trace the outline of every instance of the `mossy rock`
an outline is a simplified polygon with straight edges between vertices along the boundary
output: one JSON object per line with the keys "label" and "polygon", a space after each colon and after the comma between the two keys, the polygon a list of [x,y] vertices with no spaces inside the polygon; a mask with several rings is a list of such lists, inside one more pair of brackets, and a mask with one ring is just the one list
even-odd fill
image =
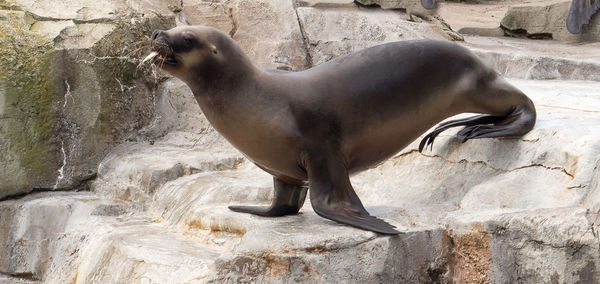
{"label": "mossy rock", "polygon": [[0,98],[1,102],[0,107],[0,155],[4,161],[0,164],[1,195],[13,194],[21,190],[25,187],[33,188],[38,187],[51,187],[57,173],[58,158],[56,154],[56,142],[52,137],[56,113],[52,106],[53,98],[51,90],[53,89],[50,71],[50,56],[53,44],[37,34],[28,32],[23,14],[18,12],[8,12],[0,24]]}
{"label": "mossy rock", "polygon": [[[94,176],[98,164],[111,147],[125,140],[139,139],[137,131],[146,126],[154,117],[153,90],[159,82],[151,77],[146,70],[137,70],[138,60],[142,55],[135,52],[139,42],[144,40],[155,28],[168,28],[175,25],[174,17],[147,17],[131,15],[116,18],[110,23],[116,27],[90,47],[80,48],[60,48],[57,40],[28,30],[36,21],[12,4],[2,1],[0,8],[0,199],[13,195],[26,193],[36,189],[76,189],[82,181]],[[132,24],[131,17],[136,17],[136,23]]]}

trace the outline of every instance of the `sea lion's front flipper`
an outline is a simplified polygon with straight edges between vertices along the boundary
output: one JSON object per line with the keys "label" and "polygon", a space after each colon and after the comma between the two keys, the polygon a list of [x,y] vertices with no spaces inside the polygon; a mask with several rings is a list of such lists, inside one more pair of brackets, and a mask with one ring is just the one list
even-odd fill
{"label": "sea lion's front flipper", "polygon": [[395,227],[382,220],[370,215],[366,210],[352,187],[349,179],[348,172],[342,158],[335,157],[328,153],[323,152],[319,154],[309,155],[306,167],[309,179],[310,199],[313,209],[320,216],[341,223],[353,226],[361,229],[368,230],[384,234],[399,234]]}
{"label": "sea lion's front flipper", "polygon": [[286,183],[274,177],[274,197],[271,206],[229,206],[229,209],[233,211],[240,212],[249,213],[262,216],[275,217],[297,214],[300,209],[303,205],[306,197],[307,189],[305,184],[297,185]]}

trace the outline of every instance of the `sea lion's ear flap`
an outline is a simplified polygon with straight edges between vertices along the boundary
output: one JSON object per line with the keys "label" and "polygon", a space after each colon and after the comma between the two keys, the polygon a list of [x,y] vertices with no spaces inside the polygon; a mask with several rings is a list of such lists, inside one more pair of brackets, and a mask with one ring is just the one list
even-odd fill
{"label": "sea lion's ear flap", "polygon": [[567,28],[570,33],[575,34],[579,33],[582,25],[589,23],[592,17],[600,8],[600,1],[580,0],[573,0],[570,8],[567,20]]}
{"label": "sea lion's ear flap", "polygon": [[218,54],[218,51],[216,46],[211,44],[210,47],[211,52],[214,54]]}

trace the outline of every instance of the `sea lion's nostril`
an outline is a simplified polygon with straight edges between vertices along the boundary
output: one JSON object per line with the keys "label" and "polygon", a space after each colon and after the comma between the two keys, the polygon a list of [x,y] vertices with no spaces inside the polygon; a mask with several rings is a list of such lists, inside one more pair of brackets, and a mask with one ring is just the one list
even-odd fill
{"label": "sea lion's nostril", "polygon": [[151,37],[152,40],[155,40],[162,31],[160,30],[154,30]]}

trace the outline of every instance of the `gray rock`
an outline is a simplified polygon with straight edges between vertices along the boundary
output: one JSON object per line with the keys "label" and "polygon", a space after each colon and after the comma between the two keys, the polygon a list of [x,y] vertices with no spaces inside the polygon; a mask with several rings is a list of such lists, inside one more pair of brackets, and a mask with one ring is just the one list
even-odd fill
{"label": "gray rock", "polygon": [[183,82],[176,78],[169,78],[160,84],[154,92],[154,107],[153,111],[154,115],[152,122],[145,126],[139,133],[153,140],[159,139],[170,133],[178,132],[197,133],[201,133],[206,134],[212,131],[210,124],[204,116],[190,89]]}
{"label": "gray rock", "polygon": [[108,149],[125,140],[137,136],[136,131],[150,123],[153,117],[153,98],[150,91],[156,87],[156,81],[147,80],[148,72],[143,70],[137,71],[140,41],[155,28],[173,26],[175,17],[172,11],[178,9],[179,1],[146,1],[143,5],[120,1],[101,2],[84,0],[76,3],[25,0],[15,1],[5,10],[2,2],[0,41],[3,48],[0,57],[2,73],[0,77],[0,178],[0,198],[26,193],[36,189],[52,190],[78,187],[86,180],[94,176],[98,164]]}
{"label": "gray rock", "polygon": [[286,70],[302,70],[310,67],[304,42],[292,1],[254,0],[234,0],[231,5],[234,22],[234,28],[233,37],[252,60],[258,67]]}
{"label": "gray rock", "polygon": [[404,9],[407,13],[422,16],[432,15],[435,14],[436,10],[435,8],[431,10],[425,9],[421,4],[420,0],[356,0],[355,2],[365,5],[369,6],[376,5],[384,9]]}
{"label": "gray rock", "polygon": [[212,247],[203,245],[198,238],[190,239],[147,218],[130,214],[120,217],[95,215],[99,208],[111,207],[132,208],[126,203],[115,203],[88,193],[45,193],[36,195],[30,195],[23,199],[15,201],[5,201],[0,204],[0,228],[12,228],[8,233],[0,235],[0,249],[5,257],[0,260],[0,269],[10,275],[20,276],[22,278],[0,276],[0,282],[6,279],[12,283],[55,283],[142,282],[149,279],[155,282],[199,282],[211,275],[211,267],[215,259],[227,250],[216,245]]}
{"label": "gray rock", "polygon": [[116,226],[91,240],[89,246],[82,253],[83,260],[78,269],[77,281],[84,283],[108,283],[141,282],[149,280],[155,283],[201,283],[213,273],[212,264],[217,257],[225,252],[225,250],[207,246],[197,241],[168,230],[158,224],[142,219],[128,222]]}
{"label": "gray rock", "polygon": [[99,221],[102,217],[90,215],[97,208],[111,203],[105,200],[100,200],[88,193],[44,193],[29,195],[19,200],[4,201],[0,203],[0,227],[3,234],[0,234],[0,248],[3,256],[0,260],[0,271],[25,278],[31,281],[42,281],[46,283],[61,283],[70,282],[77,279],[77,267],[80,262],[81,251],[88,243],[89,237],[102,230]]}
{"label": "gray rock", "polygon": [[234,150],[225,147],[211,151],[195,145],[179,147],[159,142],[154,145],[142,144],[124,144],[114,149],[102,162],[99,166],[97,179],[92,182],[91,187],[94,192],[102,196],[130,201],[143,209],[146,203],[151,200],[155,191],[167,182],[190,174],[207,171],[236,169],[242,161],[241,155]]}
{"label": "gray rock", "polygon": [[309,51],[313,64],[317,65],[342,55],[379,44],[401,40],[429,38],[434,39],[448,39],[452,38],[440,26],[427,23],[418,23],[405,20],[406,14],[398,11],[374,9],[354,8],[334,9],[299,7],[297,11],[303,33],[309,47]]}
{"label": "gray rock", "polygon": [[518,279],[525,279],[529,282],[594,283],[599,281],[599,257],[597,252],[599,248],[596,219],[597,214],[588,214],[584,208],[578,209],[562,209],[540,210],[533,212],[526,212],[505,216],[500,216],[486,225],[491,237],[491,250],[492,254],[491,269],[497,282],[514,282]]}
{"label": "gray rock", "polygon": [[514,78],[541,80],[587,80],[600,81],[600,57],[593,52],[600,47],[598,43],[579,44],[575,49],[573,45],[554,41],[536,41],[506,38],[465,37],[465,44],[488,65],[504,76]]}
{"label": "gray rock", "polygon": [[588,25],[584,26],[581,33],[576,35],[570,34],[566,27],[566,19],[568,14],[571,1],[564,0],[558,3],[548,4],[526,5],[519,5],[510,9],[502,20],[501,25],[508,33],[518,36],[537,37],[546,37],[551,36],[552,39],[563,41],[600,41],[600,22],[599,17],[594,17]]}
{"label": "gray rock", "polygon": [[[532,98],[538,107],[539,120],[536,129],[521,139],[496,139],[476,140],[461,144],[448,132],[437,139],[433,152],[417,153],[415,143],[379,167],[351,178],[369,212],[393,222],[404,234],[394,237],[382,236],[335,223],[317,216],[307,203],[299,215],[277,218],[265,218],[233,212],[225,207],[230,204],[268,204],[272,196],[270,176],[247,162],[233,167],[207,166],[205,171],[162,179],[151,197],[132,201],[129,196],[111,195],[125,200],[117,203],[105,199],[110,192],[97,191],[102,197],[89,194],[46,194],[0,203],[1,229],[9,233],[0,240],[1,253],[11,256],[0,269],[12,274],[25,273],[48,283],[60,283],[74,279],[83,282],[135,282],[143,280],[186,282],[332,282],[437,282],[468,281],[513,282],[518,279],[535,282],[562,281],[596,281],[598,260],[597,215],[580,206],[583,200],[595,201],[598,130],[594,117],[600,106],[596,83],[511,80]],[[137,185],[131,189],[150,196],[153,177],[135,177],[158,173],[164,177],[183,164],[202,159],[191,155],[189,148],[179,154],[169,147],[192,145],[192,140],[170,134],[150,147],[131,147],[107,157],[100,170],[98,182],[108,187],[121,183]],[[146,203],[147,212],[131,214],[140,203]],[[198,145],[216,146],[207,138],[199,140]],[[14,240],[21,240],[36,245],[26,246]],[[578,126],[564,129],[565,124]],[[160,159],[160,165],[151,159]]]}
{"label": "gray rock", "polygon": [[203,1],[183,0],[183,9],[178,18],[183,24],[192,25],[205,25],[214,27],[226,33],[233,34],[235,26],[229,6],[223,1]]}

